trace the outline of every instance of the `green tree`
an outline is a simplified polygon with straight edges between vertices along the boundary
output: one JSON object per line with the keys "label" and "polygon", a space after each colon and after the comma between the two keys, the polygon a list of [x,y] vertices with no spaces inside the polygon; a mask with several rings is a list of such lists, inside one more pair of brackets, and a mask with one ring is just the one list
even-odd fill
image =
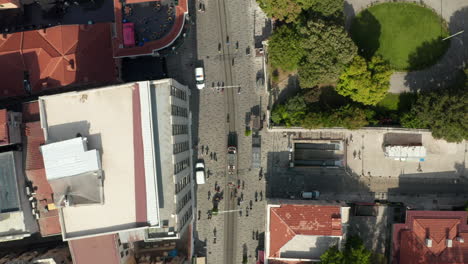
{"label": "green tree", "polygon": [[270,17],[290,23],[296,21],[302,11],[301,5],[295,0],[256,0],[262,10]]}
{"label": "green tree", "polygon": [[276,124],[283,124],[288,127],[293,126],[297,126],[301,125],[303,119],[307,112],[307,106],[304,99],[301,95],[298,95],[292,98],[291,98],[284,104],[277,105],[272,111],[271,116],[272,121]]}
{"label": "green tree", "polygon": [[325,253],[320,256],[321,264],[340,264],[344,263],[344,257],[343,253],[338,250],[337,246],[332,246],[334,247],[329,248]]}
{"label": "green tree", "polygon": [[368,105],[375,105],[384,98],[388,90],[392,71],[388,63],[379,56],[372,57],[370,61],[366,61],[362,56],[356,56],[341,75],[336,88],[338,93],[344,96],[348,96],[353,100]]}
{"label": "green tree", "polygon": [[338,13],[342,13],[344,8],[344,1],[342,0],[297,0],[304,10],[312,11],[313,12],[322,14],[324,16],[330,16],[334,15]]}
{"label": "green tree", "polygon": [[460,142],[465,139],[468,139],[468,87],[464,87],[457,89],[449,89],[424,93],[421,93],[409,112],[402,117],[401,121],[402,127],[415,128],[428,128],[432,130],[432,135],[436,138],[441,138],[451,142]]}
{"label": "green tree", "polygon": [[329,248],[321,257],[321,263],[332,264],[371,264],[371,257],[372,253],[364,247],[362,240],[356,236],[351,236],[346,243],[344,252],[339,251],[336,246]]}
{"label": "green tree", "polygon": [[357,48],[342,26],[327,23],[324,20],[315,18],[307,21],[305,26],[298,30],[303,37],[302,46],[306,55],[301,61],[299,67],[299,78],[302,87],[313,87],[322,84],[330,84],[335,83],[344,67],[344,65],[348,64],[357,53]]}
{"label": "green tree", "polygon": [[271,37],[268,43],[268,57],[270,62],[274,67],[278,67],[284,70],[289,71],[295,70],[298,66],[299,62],[304,56],[304,51],[301,45],[302,38],[301,37],[294,26],[288,25],[284,25],[277,28]]}

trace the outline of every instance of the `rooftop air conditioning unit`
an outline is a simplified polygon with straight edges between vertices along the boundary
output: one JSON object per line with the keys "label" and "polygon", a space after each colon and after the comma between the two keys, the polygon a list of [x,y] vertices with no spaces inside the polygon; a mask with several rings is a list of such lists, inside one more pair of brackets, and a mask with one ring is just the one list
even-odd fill
{"label": "rooftop air conditioning unit", "polygon": [[427,238],[425,241],[426,242],[426,246],[430,248],[431,246],[432,248],[432,239]]}
{"label": "rooftop air conditioning unit", "polygon": [[448,248],[451,248],[453,244],[452,241],[452,239],[446,239],[446,244]]}

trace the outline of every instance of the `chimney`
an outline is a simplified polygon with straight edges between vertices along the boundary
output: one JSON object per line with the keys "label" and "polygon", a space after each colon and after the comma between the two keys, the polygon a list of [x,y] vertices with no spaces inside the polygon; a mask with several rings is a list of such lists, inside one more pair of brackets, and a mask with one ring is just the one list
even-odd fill
{"label": "chimney", "polygon": [[426,241],[426,246],[430,248],[431,246],[432,248],[432,239],[426,238],[425,243]]}
{"label": "chimney", "polygon": [[452,246],[452,239],[446,239],[446,244],[448,248],[451,248]]}

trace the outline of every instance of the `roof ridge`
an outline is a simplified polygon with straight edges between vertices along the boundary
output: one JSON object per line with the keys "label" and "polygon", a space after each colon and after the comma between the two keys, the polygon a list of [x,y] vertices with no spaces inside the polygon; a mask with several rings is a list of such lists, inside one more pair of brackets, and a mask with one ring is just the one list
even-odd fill
{"label": "roof ridge", "polygon": [[[273,210],[273,211],[278,218],[280,219],[283,224],[285,224],[288,229],[295,235],[297,235],[297,233],[285,222],[287,221],[284,221],[282,217],[276,213],[277,212]],[[281,208],[280,206],[279,208]]]}

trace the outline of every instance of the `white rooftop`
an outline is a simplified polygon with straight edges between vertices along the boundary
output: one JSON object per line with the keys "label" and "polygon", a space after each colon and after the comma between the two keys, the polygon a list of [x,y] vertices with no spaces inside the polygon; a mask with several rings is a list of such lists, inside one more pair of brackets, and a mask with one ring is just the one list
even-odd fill
{"label": "white rooftop", "polygon": [[385,149],[385,156],[396,159],[397,160],[418,160],[422,158],[426,157],[426,150],[424,146],[386,146]]}
{"label": "white rooftop", "polygon": [[[49,148],[53,148],[67,158],[61,163],[50,163],[48,168],[52,171],[52,175],[47,177],[58,177],[61,173],[72,174],[81,170],[99,167],[95,160],[91,163],[91,156],[101,155],[102,169],[104,173],[104,203],[72,207],[65,207],[60,210],[63,236],[65,240],[82,237],[119,231],[136,227],[134,152],[134,130],[133,105],[132,100],[135,83],[121,85],[79,92],[73,92],[41,97],[39,99],[42,126],[45,130],[47,144],[67,140],[56,145],[52,144]],[[78,133],[88,140],[88,148],[96,151],[77,155],[79,147],[77,137]],[[74,160],[81,164],[67,170],[59,169],[63,164],[68,164]]]}

